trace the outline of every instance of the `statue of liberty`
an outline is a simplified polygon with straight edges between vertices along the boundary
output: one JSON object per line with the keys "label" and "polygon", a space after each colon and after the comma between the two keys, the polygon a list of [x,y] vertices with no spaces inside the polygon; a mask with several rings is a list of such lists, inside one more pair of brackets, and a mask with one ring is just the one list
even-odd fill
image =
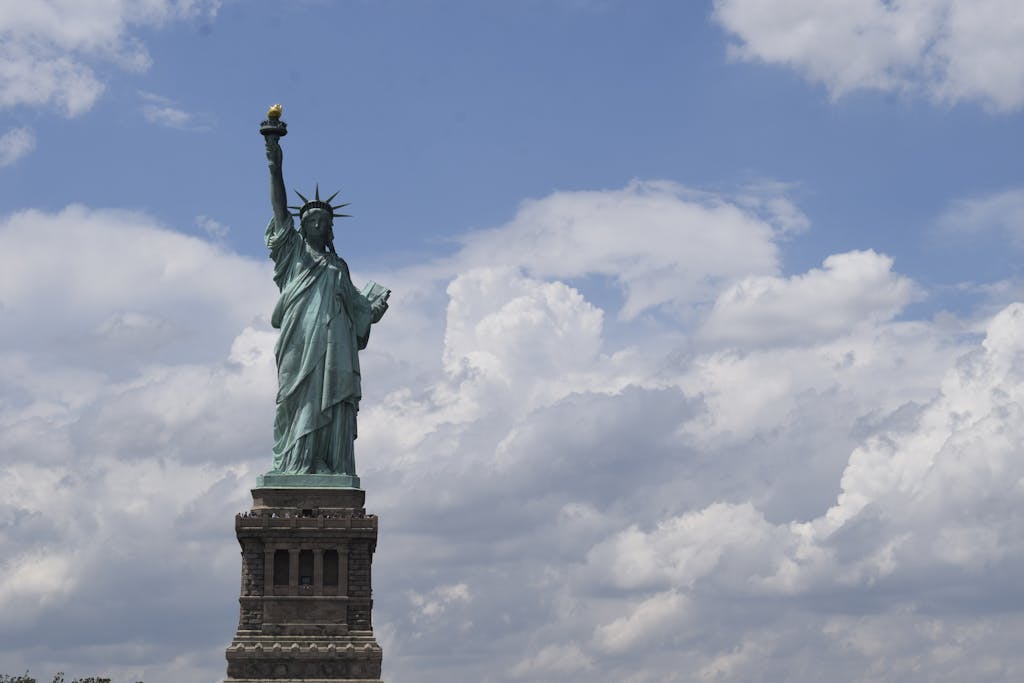
{"label": "statue of liberty", "polygon": [[[348,266],[334,248],[333,218],[347,216],[336,212],[348,204],[331,205],[337,193],[321,201],[318,185],[312,201],[298,193],[302,206],[288,206],[283,178],[280,138],[287,134],[287,127],[280,119],[281,105],[274,105],[262,127],[270,171],[273,214],[266,231],[266,243],[274,264],[274,280],[281,291],[270,322],[281,331],[275,347],[278,376],[272,470],[259,478],[258,486],[337,486],[358,488],[353,447],[357,434],[356,419],[361,393],[358,351],[367,345],[371,324],[378,322],[387,309],[390,291],[371,281],[361,292],[352,283]],[[290,209],[297,209],[299,228],[297,232]]]}

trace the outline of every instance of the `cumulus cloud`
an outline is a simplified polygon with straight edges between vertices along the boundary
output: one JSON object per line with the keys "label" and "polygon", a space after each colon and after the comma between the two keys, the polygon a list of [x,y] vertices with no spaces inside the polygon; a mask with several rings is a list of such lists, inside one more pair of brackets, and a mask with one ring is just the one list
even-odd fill
{"label": "cumulus cloud", "polygon": [[677,633],[681,622],[686,618],[686,599],[673,591],[669,591],[648,598],[635,607],[629,615],[600,626],[596,629],[595,636],[596,645],[601,650],[612,655],[649,648],[664,646],[667,635]]}
{"label": "cumulus cloud", "polygon": [[997,111],[1017,110],[1024,102],[1024,19],[1015,0],[919,0],[892,3],[881,0],[715,0],[713,19],[737,39],[729,50],[733,58],[790,66],[814,82],[823,83],[835,98],[859,89],[922,92],[939,102],[975,101]]}
{"label": "cumulus cloud", "polygon": [[12,165],[35,148],[35,136],[32,130],[26,127],[20,127],[9,130],[0,137],[0,167]]}
{"label": "cumulus cloud", "polygon": [[51,0],[27,3],[10,0],[3,3],[0,20],[0,107],[51,105],[71,117],[87,112],[104,90],[103,78],[94,69],[96,62],[109,62],[130,70],[141,71],[149,67],[151,60],[144,46],[131,32],[135,26],[157,26],[206,13],[215,13],[219,3],[193,0],[163,0],[141,3],[122,0],[111,2],[92,0],[70,3]]}
{"label": "cumulus cloud", "polygon": [[[403,501],[417,509],[416,518],[401,519],[404,505],[382,501],[401,527],[443,542],[438,526],[457,525],[467,552],[449,565],[475,588],[478,612],[504,618],[478,621],[479,647],[498,657],[488,643],[515,644],[515,615],[527,610],[549,625],[535,636],[559,643],[575,642],[584,660],[623,680],[686,680],[696,674],[723,680],[770,680],[786,675],[786,664],[758,679],[758,660],[798,643],[803,630],[822,628],[813,611],[771,618],[772,610],[815,601],[816,591],[838,590],[829,572],[856,571],[836,564],[834,549],[815,530],[834,503],[852,451],[869,436],[914,426],[939,385],[942,371],[964,347],[927,323],[892,321],[917,291],[911,280],[893,273],[891,259],[870,251],[830,256],[822,269],[790,277],[762,276],[765,319],[750,321],[780,332],[760,339],[750,330],[739,336],[743,315],[757,316],[757,305],[711,308],[702,332],[728,320],[736,325],[729,339],[707,337],[707,346],[650,357],[650,341],[631,334],[628,347],[606,348],[607,320],[559,315],[583,336],[576,358],[563,358],[541,338],[532,365],[517,358],[523,346],[507,332],[520,325],[530,339],[553,323],[535,295],[511,308],[527,292],[561,292],[583,303],[577,290],[550,286],[527,262],[521,266],[532,278],[506,266],[486,266],[486,251],[474,244],[454,260],[475,265],[449,284],[445,368],[431,395],[395,393],[369,414],[374,452],[387,453],[399,446],[379,435],[410,419],[422,428],[400,444],[408,453],[372,464],[373,476],[398,483],[417,473],[417,492]],[[395,634],[423,642],[410,656],[421,656],[441,643],[415,625],[398,622]],[[510,576],[516,577],[517,595],[543,591],[550,599],[513,606],[499,596]],[[421,555],[427,547],[403,535],[402,550],[382,550],[382,565]],[[719,287],[716,302],[733,302],[742,280]],[[544,656],[519,660],[514,672],[534,671]],[[518,219],[489,234],[506,247],[506,229],[520,230]],[[528,509],[504,492],[533,491]],[[538,668],[533,677],[578,680],[578,673],[545,674]],[[856,669],[860,661],[837,656],[826,661]],[[868,583],[840,583],[855,596]],[[814,657],[816,651],[805,643],[797,657]],[[544,560],[526,549],[549,547]],[[517,561],[525,551],[540,567]],[[503,332],[491,339],[478,333],[492,328]],[[699,640],[694,624],[712,633]],[[740,353],[722,345],[747,344]],[[516,323],[495,325],[493,315]],[[565,239],[557,228],[546,239]],[[494,249],[504,262],[509,250]],[[508,397],[531,397],[524,405]]]}
{"label": "cumulus cloud", "polygon": [[[384,655],[388,680],[584,680],[679,681],[698,679],[748,681],[884,678],[893,670],[904,680],[1001,680],[1022,664],[1011,632],[1019,632],[1020,517],[1024,307],[1010,307],[991,321],[984,340],[949,336],[948,327],[895,317],[917,289],[882,253],[832,254],[820,268],[789,276],[778,271],[777,245],[792,228],[734,197],[699,195],[659,183],[603,192],[561,193],[525,204],[509,224],[467,236],[459,253],[425,266],[371,276],[394,287],[393,304],[364,354],[365,394],[355,458],[383,530],[374,565],[376,623],[393,648]],[[5,251],[0,255],[1,447],[6,456],[0,486],[12,492],[0,512],[0,669],[75,670],[93,662],[154,683],[217,678],[237,614],[238,557],[230,517],[244,507],[254,475],[269,464],[275,334],[265,322],[276,298],[268,266],[162,226],[143,214],[72,206],[55,213],[27,211],[0,220]],[[629,302],[651,282],[646,267],[663,267],[666,288],[657,297]],[[588,277],[619,282],[624,299],[588,296]],[[700,260],[674,243],[692,239],[698,252],[717,258]],[[624,242],[611,227],[631,226],[638,238]]]}
{"label": "cumulus cloud", "polygon": [[[524,277],[508,269],[499,267],[474,269],[456,277],[447,288],[449,299],[444,356],[445,369],[451,376],[468,375],[479,381],[489,380],[522,388],[518,377],[564,375],[588,368],[600,352],[603,313],[587,302],[578,291],[560,282],[546,282]],[[528,397],[522,397],[524,404],[532,403]]]}
{"label": "cumulus cloud", "polygon": [[[205,605],[232,587],[235,555],[226,519],[243,506],[252,464],[247,458],[264,452],[273,406],[246,398],[274,391],[272,336],[262,316],[275,297],[266,265],[229,254],[204,241],[168,230],[143,214],[72,206],[56,213],[24,211],[0,220],[0,234],[8,247],[0,257],[2,374],[0,437],[4,458],[0,487],[9,492],[0,529],[0,632],[5,643],[0,670],[89,670],[140,676],[139,661],[162,670],[146,681],[196,670],[196,662],[139,635],[141,622],[186,624],[195,649],[205,651],[222,636],[212,622],[230,629],[230,616],[189,603],[198,597]],[[145,616],[164,611],[166,622]],[[92,633],[86,641],[73,634]]]}
{"label": "cumulus cloud", "polygon": [[[4,47],[0,49],[0,105],[8,108],[19,105],[36,106],[53,105],[69,117],[78,116],[91,108],[104,90],[104,85],[90,67],[70,57],[61,55],[55,50],[42,50],[19,45],[16,39],[4,40]],[[1,35],[14,36],[14,31],[10,30]]]}
{"label": "cumulus cloud", "polygon": [[[588,564],[614,586],[625,589],[688,587],[712,573],[720,580],[725,581],[731,565],[740,564],[739,575],[731,577],[741,586],[758,570],[753,565],[772,566],[773,557],[783,550],[779,545],[785,534],[778,532],[750,503],[738,504],[715,503],[701,510],[661,521],[652,532],[644,532],[632,527],[593,547],[588,554]],[[649,604],[644,610],[656,615],[665,614],[664,604],[682,606],[678,596],[664,596]],[[634,621],[643,622],[644,618],[637,617]],[[617,622],[623,627],[628,621]]]}
{"label": "cumulus cloud", "polygon": [[832,255],[825,260],[822,268],[788,278],[763,276],[747,278],[734,284],[720,294],[700,332],[702,337],[715,343],[760,346],[773,343],[801,343],[822,341],[848,333],[855,327],[890,320],[912,300],[916,290],[911,280],[892,273],[892,259],[869,250]]}
{"label": "cumulus cloud", "polygon": [[[119,367],[138,368],[141,361],[223,357],[234,336],[273,306],[274,287],[264,279],[266,265],[227,253],[207,242],[167,230],[147,216],[125,211],[88,209],[74,204],[53,215],[31,210],[10,215],[0,225],[5,241],[18,246],[0,253],[0,296],[8,322],[0,336],[7,345],[22,344],[29,339],[41,342],[32,349],[37,355],[111,371]],[[59,278],[40,275],[35,266],[41,258],[49,264],[48,273],[60,273]],[[174,339],[172,348],[155,353],[157,344]]]}
{"label": "cumulus cloud", "polygon": [[[1024,443],[1019,417],[1024,408],[1020,370],[1024,356],[1024,305],[1015,304],[1002,311],[989,325],[985,341],[947,372],[939,393],[908,428],[881,431],[850,454],[835,504],[814,521],[771,524],[749,504],[720,504],[662,520],[647,532],[632,527],[597,545],[588,553],[588,570],[619,589],[653,595],[638,602],[636,614],[669,615],[663,591],[684,591],[687,599],[698,602],[729,594],[734,599],[804,598],[836,612],[827,633],[849,632],[854,601],[862,606],[877,601],[904,609],[901,619],[914,630],[956,630],[966,623],[992,625],[986,606],[1005,599],[1017,603],[1019,590],[1009,585],[1024,561],[1024,548],[1017,540],[1023,517],[1019,512],[1024,466],[1018,456]],[[862,655],[902,657],[887,640],[890,627],[880,626],[851,636]],[[912,674],[915,678],[956,680],[937,667]],[[1004,660],[996,657],[992,671],[978,670],[993,681],[1008,670]],[[945,654],[955,666],[964,668],[963,651],[952,645]],[[612,622],[624,629],[636,616]],[[952,614],[949,622],[938,614]],[[911,668],[902,661],[896,668]]]}
{"label": "cumulus cloud", "polygon": [[751,274],[776,274],[778,257],[775,239],[777,232],[789,232],[800,219],[783,195],[775,194],[775,203],[745,193],[743,205],[726,196],[697,192],[669,182],[635,182],[623,189],[598,192],[559,192],[542,199],[524,202],[513,221],[495,230],[474,232],[464,239],[460,263],[494,263],[494,249],[501,253],[505,263],[518,264],[535,277],[567,279],[596,275],[613,278],[626,297],[619,316],[627,320],[655,307],[666,305],[684,310],[713,296],[722,285]]}
{"label": "cumulus cloud", "polygon": [[1015,419],[1024,409],[1024,395],[1021,391],[1022,330],[1024,326],[1024,305],[1014,304],[1001,311],[991,322],[981,347],[964,357],[943,379],[940,396],[922,413],[916,429],[872,439],[853,452],[842,480],[842,492],[825,519],[832,525],[845,525],[861,517],[913,531],[905,537],[894,536],[903,552],[892,557],[912,564],[928,556],[938,563],[974,569],[1006,561],[1019,563],[1022,550],[1004,537],[1021,523],[1012,509],[1024,491],[1018,484],[1024,480],[1024,465],[1017,455],[1024,444],[1024,434]]}

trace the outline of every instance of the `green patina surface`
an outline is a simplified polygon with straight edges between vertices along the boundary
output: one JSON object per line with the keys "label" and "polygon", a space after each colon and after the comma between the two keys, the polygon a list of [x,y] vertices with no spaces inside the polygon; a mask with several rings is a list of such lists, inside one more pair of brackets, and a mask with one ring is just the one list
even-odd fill
{"label": "green patina surface", "polygon": [[356,489],[360,488],[360,478],[353,474],[293,474],[268,472],[257,477],[257,488],[347,488]]}
{"label": "green patina surface", "polygon": [[[272,469],[257,480],[260,487],[359,488],[353,455],[361,386],[358,351],[367,346],[371,327],[387,310],[390,291],[371,281],[361,291],[353,285],[347,263],[335,252],[333,218],[345,215],[334,213],[345,204],[331,205],[334,195],[321,201],[318,187],[313,201],[301,196],[303,206],[287,207],[283,176],[279,129],[265,122],[263,129],[271,179],[271,201],[274,212],[266,230],[266,243],[274,264],[274,280],[281,292],[270,322],[281,331],[275,347],[278,376]],[[299,225],[298,231],[290,208],[298,209]]]}

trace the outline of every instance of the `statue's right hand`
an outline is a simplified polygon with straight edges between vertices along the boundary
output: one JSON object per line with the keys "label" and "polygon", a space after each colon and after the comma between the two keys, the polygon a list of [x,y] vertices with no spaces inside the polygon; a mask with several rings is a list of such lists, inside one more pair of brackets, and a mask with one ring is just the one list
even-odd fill
{"label": "statue's right hand", "polygon": [[268,135],[265,137],[266,143],[266,151],[268,162],[274,165],[280,165],[282,162],[283,153],[279,143],[279,137],[274,135]]}

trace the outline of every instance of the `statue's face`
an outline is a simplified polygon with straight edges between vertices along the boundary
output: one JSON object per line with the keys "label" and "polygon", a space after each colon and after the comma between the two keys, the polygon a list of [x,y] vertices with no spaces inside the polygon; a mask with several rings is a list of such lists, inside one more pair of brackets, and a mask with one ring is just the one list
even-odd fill
{"label": "statue's face", "polygon": [[312,209],[303,216],[302,223],[302,227],[308,240],[321,244],[325,241],[330,233],[332,222],[332,217],[328,212],[322,209]]}

